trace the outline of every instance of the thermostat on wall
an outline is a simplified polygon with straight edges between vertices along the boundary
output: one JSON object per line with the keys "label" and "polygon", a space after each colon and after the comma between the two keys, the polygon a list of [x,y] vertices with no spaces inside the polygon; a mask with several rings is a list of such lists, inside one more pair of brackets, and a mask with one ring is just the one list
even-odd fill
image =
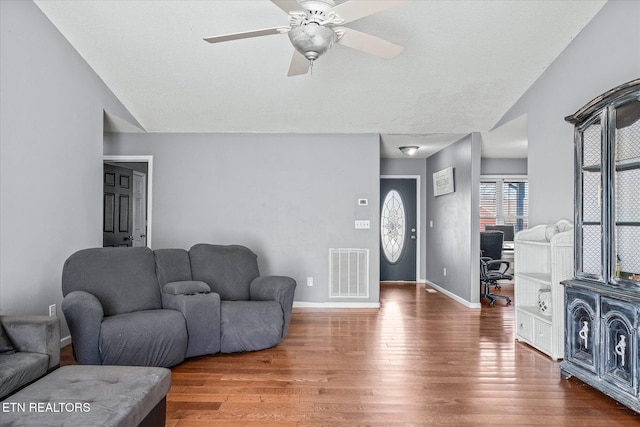
{"label": "thermostat on wall", "polygon": [[358,205],[360,206],[364,206],[368,205],[368,199],[358,199]]}

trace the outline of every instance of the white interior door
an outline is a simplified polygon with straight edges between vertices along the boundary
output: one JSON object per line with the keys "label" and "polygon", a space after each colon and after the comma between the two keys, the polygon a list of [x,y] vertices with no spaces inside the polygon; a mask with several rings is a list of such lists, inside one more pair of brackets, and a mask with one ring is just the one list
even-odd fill
{"label": "white interior door", "polygon": [[146,232],[146,174],[135,171],[133,173],[133,214],[133,225],[132,230],[133,242],[132,246],[137,247],[143,247],[147,245]]}

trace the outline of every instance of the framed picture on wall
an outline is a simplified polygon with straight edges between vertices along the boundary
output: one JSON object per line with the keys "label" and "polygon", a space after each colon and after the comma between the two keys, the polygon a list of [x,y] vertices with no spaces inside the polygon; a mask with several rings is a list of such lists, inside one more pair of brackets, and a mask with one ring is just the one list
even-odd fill
{"label": "framed picture on wall", "polygon": [[448,167],[444,169],[434,173],[433,176],[433,186],[434,196],[438,196],[454,192],[454,180],[453,167]]}

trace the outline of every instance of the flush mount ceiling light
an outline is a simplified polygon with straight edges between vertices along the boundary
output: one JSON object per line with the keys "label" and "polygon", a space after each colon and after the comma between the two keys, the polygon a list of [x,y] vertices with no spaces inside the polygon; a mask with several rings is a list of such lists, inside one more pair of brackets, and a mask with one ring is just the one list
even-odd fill
{"label": "flush mount ceiling light", "polygon": [[415,155],[419,148],[418,146],[401,146],[403,147],[399,147],[399,149],[402,153],[406,155],[411,156]]}

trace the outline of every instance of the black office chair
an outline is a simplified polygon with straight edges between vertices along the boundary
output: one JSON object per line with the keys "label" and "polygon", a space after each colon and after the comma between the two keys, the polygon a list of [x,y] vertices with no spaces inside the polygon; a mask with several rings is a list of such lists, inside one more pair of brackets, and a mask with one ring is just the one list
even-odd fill
{"label": "black office chair", "polygon": [[513,242],[515,233],[513,225],[491,225],[487,224],[484,229],[487,231],[501,231],[504,233],[503,238],[503,242]]}
{"label": "black office chair", "polygon": [[480,245],[481,249],[480,266],[480,283],[483,289],[480,297],[490,299],[490,305],[493,306],[497,298],[504,298],[508,306],[512,301],[508,296],[502,295],[491,294],[490,287],[493,286],[500,290],[499,280],[512,280],[514,277],[506,272],[511,267],[509,262],[501,259],[504,233],[501,231],[485,231],[480,233]]}

